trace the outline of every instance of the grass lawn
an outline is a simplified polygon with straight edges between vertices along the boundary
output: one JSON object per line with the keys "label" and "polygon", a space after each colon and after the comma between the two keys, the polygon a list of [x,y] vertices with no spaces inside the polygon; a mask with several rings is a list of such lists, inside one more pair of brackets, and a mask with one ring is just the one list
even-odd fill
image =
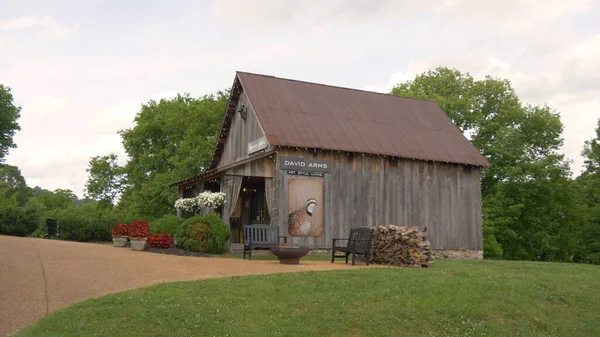
{"label": "grass lawn", "polygon": [[553,336],[600,336],[600,267],[573,264],[495,261],[437,261],[430,269],[388,268],[371,268],[340,271],[313,272],[225,278],[163,284],[89,300],[51,314],[19,332],[15,336],[60,336],[67,335],[90,336],[98,335],[115,336],[274,336],[417,336],[424,335],[447,336]]}

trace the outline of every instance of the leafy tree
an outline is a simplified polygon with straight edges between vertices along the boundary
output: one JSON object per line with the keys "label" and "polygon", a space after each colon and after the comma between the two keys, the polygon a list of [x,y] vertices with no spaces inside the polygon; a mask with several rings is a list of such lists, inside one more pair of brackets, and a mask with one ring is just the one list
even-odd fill
{"label": "leafy tree", "polygon": [[177,191],[173,189],[169,189],[168,185],[180,178],[168,173],[155,174],[152,179],[141,184],[139,189],[130,188],[125,190],[122,197],[117,206],[117,211],[121,213],[139,218],[148,219],[151,221],[159,218],[167,214],[175,214],[174,207],[174,203],[177,198]]}
{"label": "leafy tree", "polygon": [[18,167],[10,165],[4,164],[0,164],[0,186],[5,186],[5,197],[9,198],[14,195],[17,201],[20,206],[24,206],[27,202],[28,198],[32,195],[31,189],[27,186],[24,178],[21,174],[21,172]]}
{"label": "leafy tree", "polygon": [[[595,130],[596,134],[594,138],[585,142],[584,148],[581,155],[585,158],[584,163],[584,175],[600,175],[600,118],[597,123],[597,127]],[[600,202],[600,198],[595,200]]]}
{"label": "leafy tree", "polygon": [[90,175],[88,178],[86,185],[86,197],[103,202],[103,203],[113,206],[118,196],[122,193],[125,182],[125,176],[123,170],[123,168],[118,165],[118,158],[116,154],[111,154],[106,156],[98,156],[91,158],[89,166],[86,170]]}
{"label": "leafy tree", "polygon": [[18,107],[13,104],[13,97],[11,93],[11,89],[0,84],[0,163],[4,162],[4,158],[8,153],[8,149],[17,147],[13,140],[16,131],[20,131],[20,127],[17,121],[20,117],[21,107]]}
{"label": "leafy tree", "polygon": [[480,80],[473,79],[469,74],[446,68],[437,68],[417,76],[414,80],[402,83],[392,89],[393,94],[433,100],[444,110],[457,127],[470,137],[473,144],[491,163],[491,167],[482,171],[482,191],[484,218],[484,246],[486,257],[512,259],[569,260],[576,250],[578,234],[586,218],[581,214],[580,194],[571,180],[568,164],[558,150],[562,144],[561,136],[563,128],[559,115],[548,106],[531,106],[522,103],[508,81],[490,77]]}
{"label": "leafy tree", "polygon": [[43,190],[35,199],[44,206],[47,211],[50,211],[58,209],[64,209],[72,207],[78,198],[71,190],[57,189],[52,192],[47,190]]}
{"label": "leafy tree", "polygon": [[584,164],[584,172],[578,177],[577,181],[583,192],[586,204],[589,208],[588,215],[588,222],[581,234],[581,240],[580,242],[581,248],[576,257],[577,261],[600,264],[600,118],[595,130],[596,134],[593,139],[586,141],[582,153],[585,159]]}
{"label": "leafy tree", "polygon": [[[37,228],[40,216],[43,212],[43,209],[32,207],[22,207],[18,199],[22,196],[18,193],[15,193],[16,187],[20,187],[20,184],[12,184],[11,180],[9,179],[10,184],[5,181],[0,181],[0,234],[14,235],[19,236],[27,236]],[[19,183],[19,178],[15,180]],[[9,171],[12,171],[13,166]]]}
{"label": "leafy tree", "polygon": [[[183,178],[199,173],[210,160],[230,93],[221,91],[214,95],[193,98],[188,95],[179,95],[173,98],[156,101],[152,100],[142,106],[140,112],[136,115],[134,127],[120,131],[124,146],[129,158],[122,171],[125,178],[125,187],[117,207],[119,212],[131,214],[150,220],[157,219],[166,214],[175,214],[173,204],[177,197],[177,192],[167,188],[168,184]],[[91,176],[87,183],[102,185],[97,177]],[[114,172],[116,168],[103,171]]]}
{"label": "leafy tree", "polygon": [[153,175],[166,172],[176,172],[181,175],[186,176],[197,174],[210,159],[214,147],[228,99],[228,93],[219,91],[216,95],[204,96],[198,99],[193,98],[188,95],[182,95],[169,99],[162,99],[158,102],[152,100],[143,105],[135,120],[136,125],[132,128],[120,131],[125,149],[130,158],[126,166],[129,181],[135,187],[142,183],[151,179]]}

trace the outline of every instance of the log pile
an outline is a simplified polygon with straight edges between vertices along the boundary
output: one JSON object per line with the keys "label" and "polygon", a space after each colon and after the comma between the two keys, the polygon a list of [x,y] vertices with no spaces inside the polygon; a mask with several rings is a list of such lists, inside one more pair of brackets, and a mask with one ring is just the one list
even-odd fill
{"label": "log pile", "polygon": [[433,262],[433,252],[427,237],[427,227],[422,230],[414,226],[403,226],[388,225],[384,226],[372,226],[374,233],[371,249],[371,262],[378,264],[415,267],[429,267]]}

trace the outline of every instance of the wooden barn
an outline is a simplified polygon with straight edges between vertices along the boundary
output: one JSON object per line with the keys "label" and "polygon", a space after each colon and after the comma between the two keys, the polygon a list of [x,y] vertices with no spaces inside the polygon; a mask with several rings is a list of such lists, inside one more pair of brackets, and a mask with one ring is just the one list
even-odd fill
{"label": "wooden barn", "polygon": [[347,237],[351,228],[368,225],[389,224],[426,226],[433,249],[469,252],[480,258],[482,251],[482,218],[480,169],[490,164],[453,124],[435,102],[248,73],[238,72],[233,83],[231,95],[210,165],[199,175],[177,182],[180,198],[192,197],[203,191],[223,191],[226,195],[226,202],[221,211],[224,221],[229,224],[232,232],[232,246],[243,242],[243,224],[268,224],[280,227],[280,233],[290,235],[289,241],[315,249],[330,249],[333,237]]}

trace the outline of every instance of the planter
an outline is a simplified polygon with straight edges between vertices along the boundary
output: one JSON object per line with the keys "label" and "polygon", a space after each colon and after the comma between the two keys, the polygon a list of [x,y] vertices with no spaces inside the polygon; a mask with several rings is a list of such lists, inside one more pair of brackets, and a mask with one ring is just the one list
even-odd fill
{"label": "planter", "polygon": [[135,250],[140,251],[144,250],[146,244],[147,238],[138,239],[136,238],[130,238],[130,241],[132,250]]}
{"label": "planter", "polygon": [[114,247],[123,247],[126,245],[128,238],[127,236],[113,236],[113,241]]}

